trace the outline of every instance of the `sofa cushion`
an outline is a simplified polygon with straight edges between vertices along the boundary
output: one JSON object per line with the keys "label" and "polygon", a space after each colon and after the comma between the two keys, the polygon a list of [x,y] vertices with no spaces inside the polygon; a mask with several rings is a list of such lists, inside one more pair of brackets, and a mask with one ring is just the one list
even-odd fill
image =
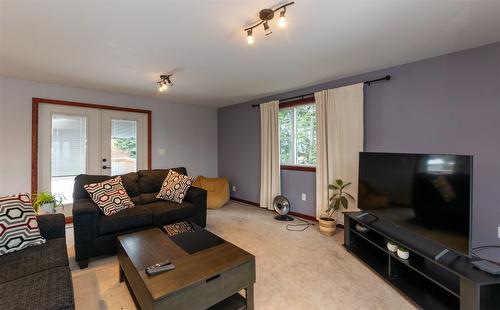
{"label": "sofa cushion", "polygon": [[93,183],[84,185],[85,190],[88,192],[92,199],[98,206],[104,214],[108,216],[126,209],[134,207],[134,205],[127,193],[122,183],[120,176],[98,183]]}
{"label": "sofa cushion", "polygon": [[188,202],[183,202],[180,204],[173,202],[160,200],[152,203],[146,204],[143,206],[154,213],[154,226],[160,226],[165,225],[194,216],[195,216],[195,210],[192,204]]}
{"label": "sofa cushion", "polygon": [[[161,186],[167,175],[170,170],[174,171],[181,174],[187,174],[185,168],[181,167],[166,169],[142,170],[138,170],[139,180],[139,189],[140,193],[159,193]],[[141,201],[142,205],[145,203]]]}
{"label": "sofa cushion", "polygon": [[170,170],[162,185],[161,189],[156,198],[176,202],[181,204],[187,192],[194,180],[194,177],[190,177]]}
{"label": "sofa cushion", "polygon": [[50,269],[55,267],[66,266],[68,265],[68,261],[65,238],[56,238],[47,240],[46,243],[39,246],[26,248],[26,249],[0,256],[0,283],[6,282],[38,272]]}
{"label": "sofa cushion", "polygon": [[[84,185],[93,183],[97,183],[105,181],[110,179],[114,177],[103,175],[92,175],[82,174],[75,177],[75,181],[73,193],[73,199],[90,199],[88,192],[84,189]],[[139,177],[137,173],[129,173],[127,174],[121,175],[122,183],[129,196],[135,203],[134,198],[139,195],[139,186],[138,179]]]}
{"label": "sofa cushion", "polygon": [[0,256],[9,253],[15,252],[31,246],[41,245],[41,244],[45,243],[45,240],[40,234],[36,217],[30,199],[29,194],[25,193],[15,195],[0,197]]}
{"label": "sofa cushion", "polygon": [[136,206],[136,207],[127,209],[109,216],[99,216],[99,233],[102,235],[126,230],[140,227],[152,225],[153,223],[153,212],[142,206]]}
{"label": "sofa cushion", "polygon": [[74,302],[72,281],[69,267],[57,267],[36,273],[4,283],[0,284],[0,306],[2,310],[35,309],[74,309]]}

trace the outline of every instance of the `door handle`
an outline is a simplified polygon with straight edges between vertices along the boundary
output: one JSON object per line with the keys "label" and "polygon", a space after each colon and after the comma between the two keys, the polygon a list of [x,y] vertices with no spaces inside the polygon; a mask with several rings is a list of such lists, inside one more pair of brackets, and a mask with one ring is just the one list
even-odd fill
{"label": "door handle", "polygon": [[102,169],[108,169],[109,167],[104,165],[103,167],[102,165]]}

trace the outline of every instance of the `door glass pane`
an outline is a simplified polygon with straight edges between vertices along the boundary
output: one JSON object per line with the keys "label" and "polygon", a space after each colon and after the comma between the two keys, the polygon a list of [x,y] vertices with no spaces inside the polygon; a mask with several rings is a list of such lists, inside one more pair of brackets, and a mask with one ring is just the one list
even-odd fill
{"label": "door glass pane", "polygon": [[60,194],[64,196],[63,203],[73,203],[72,195],[75,175],[86,173],[87,141],[87,118],[84,116],[60,115],[52,115],[52,136],[51,159],[51,192],[54,194]]}
{"label": "door glass pane", "polygon": [[111,119],[111,175],[119,175],[137,171],[137,121],[130,120]]}

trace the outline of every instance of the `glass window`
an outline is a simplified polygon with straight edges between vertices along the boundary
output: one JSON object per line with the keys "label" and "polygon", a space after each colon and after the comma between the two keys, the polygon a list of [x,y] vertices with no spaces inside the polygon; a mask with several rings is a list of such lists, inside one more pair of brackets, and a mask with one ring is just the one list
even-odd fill
{"label": "glass window", "polygon": [[129,120],[112,119],[111,126],[111,175],[120,175],[137,171],[137,121]]}
{"label": "glass window", "polygon": [[316,115],[315,104],[308,104],[288,108],[280,109],[279,116],[280,138],[280,159],[282,165],[297,165],[314,166],[316,163]]}
{"label": "glass window", "polygon": [[72,196],[75,175],[86,173],[87,159],[87,118],[84,116],[60,115],[52,115],[52,129],[51,184],[51,190],[53,194],[60,194],[64,196],[63,203],[72,203]]}

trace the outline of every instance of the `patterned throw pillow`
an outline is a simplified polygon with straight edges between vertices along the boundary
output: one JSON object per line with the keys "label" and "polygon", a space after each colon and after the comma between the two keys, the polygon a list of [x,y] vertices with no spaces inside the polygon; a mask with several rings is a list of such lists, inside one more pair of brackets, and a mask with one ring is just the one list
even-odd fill
{"label": "patterned throw pillow", "polygon": [[180,174],[170,169],[167,176],[163,182],[162,186],[159,193],[155,198],[176,202],[181,204],[189,188],[194,181],[194,177],[190,177],[185,175]]}
{"label": "patterned throw pillow", "polygon": [[122,183],[120,176],[98,183],[87,184],[84,187],[92,199],[98,206],[105,215],[110,215],[126,209],[134,207],[134,205],[127,193]]}
{"label": "patterned throw pillow", "polygon": [[46,242],[45,240],[40,234],[36,217],[31,203],[29,194],[25,193],[21,193],[16,195],[0,197],[0,255],[2,255],[20,250],[30,246],[40,245]]}

